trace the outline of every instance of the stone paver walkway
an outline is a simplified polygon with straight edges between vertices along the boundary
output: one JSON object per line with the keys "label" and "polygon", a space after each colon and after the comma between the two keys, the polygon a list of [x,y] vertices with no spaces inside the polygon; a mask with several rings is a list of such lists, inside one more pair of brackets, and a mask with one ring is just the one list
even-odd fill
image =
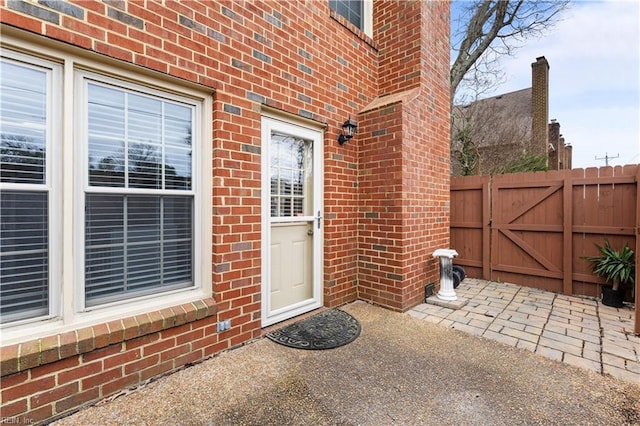
{"label": "stone paver walkway", "polygon": [[458,310],[422,303],[407,313],[412,316],[478,336],[530,351],[548,358],[616,377],[636,384],[640,384],[640,337],[634,335],[634,310],[628,306],[619,309],[605,306],[597,299],[563,295],[511,284],[466,278],[456,290],[457,297],[470,300],[467,305]]}

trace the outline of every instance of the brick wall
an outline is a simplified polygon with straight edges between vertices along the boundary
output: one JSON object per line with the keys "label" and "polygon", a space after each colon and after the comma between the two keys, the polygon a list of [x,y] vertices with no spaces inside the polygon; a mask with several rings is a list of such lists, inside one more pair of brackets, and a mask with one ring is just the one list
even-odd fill
{"label": "brick wall", "polygon": [[[212,284],[213,298],[2,348],[2,416],[40,421],[66,412],[261,336],[261,109],[266,106],[326,124],[324,156],[325,188],[324,305],[338,306],[359,296],[401,311],[421,301],[423,285],[438,278],[435,263],[429,259],[431,249],[448,246],[448,9],[448,2],[374,1],[374,35],[372,39],[328,9],[328,2],[148,1],[144,3],[113,0],[43,1],[0,0],[2,30],[18,29],[71,46],[209,87],[214,93],[212,148]],[[335,140],[342,122],[350,115],[360,122],[360,132],[348,143],[340,147]],[[357,256],[375,245],[388,246],[373,274]],[[409,96],[380,108],[371,107],[383,94],[406,94],[415,89],[419,97]],[[216,334],[216,322],[231,319],[232,329]],[[385,185],[368,192],[383,179]],[[388,294],[372,284],[386,286]]]}
{"label": "brick wall", "polygon": [[550,146],[553,146],[553,150],[549,151],[549,166],[551,170],[560,170],[571,169],[572,152],[572,148],[570,145],[566,145],[565,140],[560,131],[560,123],[553,119],[548,126],[548,137]]}
{"label": "brick wall", "polygon": [[399,101],[361,113],[360,119],[363,132],[357,136],[362,138],[359,162],[359,217],[358,249],[359,282],[358,297],[389,308],[401,309],[402,301],[404,242],[406,231],[403,204],[403,164],[402,160],[403,126],[403,103]]}
{"label": "brick wall", "polygon": [[[444,2],[393,2],[386,5],[382,14],[377,16],[385,30],[378,33],[382,56],[388,51],[393,61],[402,62],[396,53],[406,51],[418,57],[416,77],[399,80],[393,77],[399,65],[391,67],[394,72],[381,71],[381,91],[384,95],[365,108],[360,116],[363,130],[359,161],[360,178],[359,275],[359,297],[402,312],[424,300],[424,286],[432,281],[437,284],[439,273],[436,262],[430,257],[436,248],[449,248],[449,181],[450,159],[448,142],[450,129],[448,97],[449,59],[448,44],[441,41],[449,38],[449,4]],[[413,75],[405,68],[399,75]]]}
{"label": "brick wall", "polygon": [[423,25],[419,1],[384,2],[374,10],[374,26],[379,49],[379,95],[387,95],[403,91],[420,85],[422,73],[420,67],[421,51],[420,32]]}
{"label": "brick wall", "polygon": [[572,145],[566,144],[565,145],[565,160],[564,169],[572,169]]}
{"label": "brick wall", "polygon": [[559,166],[562,161],[562,157],[559,152],[560,132],[560,125],[557,121],[553,120],[548,125],[548,138],[550,146],[553,146],[553,150],[549,152],[548,164],[551,170],[559,170]]}
{"label": "brick wall", "polygon": [[227,340],[233,331],[216,334],[215,302],[210,298],[206,303],[192,303],[119,320],[2,348],[2,377],[0,381],[2,408],[2,418],[13,424],[27,424],[41,421],[83,405],[114,394],[217,353],[228,346]]}
{"label": "brick wall", "polygon": [[413,162],[408,164],[411,172],[407,177],[407,191],[414,195],[409,225],[411,229],[410,242],[407,246],[407,251],[411,257],[410,270],[406,275],[411,284],[407,287],[412,291],[405,297],[405,308],[412,306],[424,299],[424,285],[433,281],[439,286],[439,270],[438,261],[432,258],[432,253],[437,249],[450,247],[449,229],[450,199],[450,144],[441,141],[450,141],[450,103],[449,66],[450,10],[448,2],[420,2],[423,21],[421,28],[421,96],[417,98],[414,107],[415,115],[405,117],[406,126],[412,136],[403,154]]}
{"label": "brick wall", "polygon": [[545,57],[538,57],[532,65],[532,137],[533,145],[530,152],[537,155],[548,155],[548,143],[549,101],[549,64]]}

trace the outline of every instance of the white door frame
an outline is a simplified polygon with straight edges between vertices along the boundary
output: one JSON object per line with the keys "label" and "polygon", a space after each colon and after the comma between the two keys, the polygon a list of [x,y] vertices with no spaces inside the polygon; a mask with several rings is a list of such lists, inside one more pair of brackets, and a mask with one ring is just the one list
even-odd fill
{"label": "white door frame", "polygon": [[[261,273],[262,277],[261,294],[262,328],[321,307],[323,303],[322,267],[323,263],[323,231],[324,227],[323,210],[323,129],[319,126],[315,127],[306,123],[286,119],[273,115],[263,115],[261,127],[262,131],[261,167],[262,185],[262,262]],[[307,140],[311,140],[313,144],[313,215],[297,218],[301,220],[313,220],[313,241],[312,245],[313,257],[312,277],[313,283],[313,297],[285,308],[271,311],[270,300],[271,252],[271,224],[283,221],[276,218],[272,220],[270,210],[270,139],[272,130],[296,136]]]}

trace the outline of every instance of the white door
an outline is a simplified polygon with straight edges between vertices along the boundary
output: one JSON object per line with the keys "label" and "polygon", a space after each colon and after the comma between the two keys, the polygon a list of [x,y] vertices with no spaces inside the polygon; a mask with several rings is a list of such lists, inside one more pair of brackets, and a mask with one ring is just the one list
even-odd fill
{"label": "white door", "polygon": [[263,116],[262,123],[262,206],[262,327],[267,326],[296,316],[322,306],[321,266],[322,262],[322,130]]}

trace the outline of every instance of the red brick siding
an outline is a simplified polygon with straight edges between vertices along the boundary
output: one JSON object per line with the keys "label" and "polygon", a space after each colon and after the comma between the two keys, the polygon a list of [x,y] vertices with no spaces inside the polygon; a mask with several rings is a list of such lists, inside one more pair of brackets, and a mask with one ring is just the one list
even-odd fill
{"label": "red brick siding", "polygon": [[[401,311],[420,301],[422,285],[436,276],[434,264],[427,259],[431,249],[448,245],[448,76],[442,75],[448,68],[448,2],[374,1],[374,35],[373,40],[329,10],[325,1],[267,2],[252,1],[170,2],[149,0],[145,2],[71,0],[45,3],[0,1],[1,22],[25,30],[211,88],[214,93],[212,148],[212,287],[215,301],[194,303],[194,308],[176,307],[2,348],[2,415],[42,421],[260,336],[261,278],[261,104],[326,124],[324,151],[324,305],[334,307],[361,297]],[[418,87],[425,98],[378,111],[357,115],[378,96],[402,91]],[[351,116],[360,121],[360,133],[341,147],[335,141],[342,122]],[[388,244],[390,250],[376,260],[380,269],[371,272],[363,267],[363,253],[370,253],[374,245]],[[232,329],[217,334],[216,322],[231,319]],[[375,209],[382,211],[382,223],[366,215]],[[382,200],[380,184],[388,189],[394,200]],[[373,133],[382,127],[391,132],[388,136]],[[392,168],[394,174],[390,181],[386,172]],[[370,167],[377,175],[364,174]]]}
{"label": "red brick siding", "polygon": [[[3,374],[0,382],[3,417],[18,417],[22,423],[41,421],[79,406],[114,394],[157,376],[180,368],[190,363],[198,361],[221,350],[220,340],[225,338],[224,333],[218,335],[215,331],[217,319],[215,315],[205,317],[205,312],[187,309],[175,308],[170,311],[178,314],[164,319],[181,325],[160,331],[161,327],[149,328],[143,333],[144,324],[136,320],[131,330],[124,328],[124,333],[136,337],[96,349],[94,344],[83,344],[84,340],[74,340],[75,354],[38,366],[22,365],[23,357],[17,355],[18,367],[11,369],[3,363],[10,352],[21,353],[29,350],[28,343],[2,348]],[[44,339],[36,342],[44,349]],[[31,355],[37,357],[38,351],[32,351]],[[73,334],[80,337],[79,331]],[[83,345],[88,350],[82,351]]]}
{"label": "red brick siding", "polygon": [[449,55],[450,8],[448,2],[420,2],[421,11],[424,18],[421,30],[422,51],[421,72],[421,93],[412,106],[414,110],[413,118],[407,114],[405,124],[407,131],[412,137],[408,138],[403,155],[412,163],[405,168],[412,171],[407,174],[406,192],[413,194],[414,203],[411,208],[410,226],[412,230],[406,250],[412,259],[410,270],[405,274],[411,282],[408,286],[411,290],[405,293],[405,309],[421,301],[424,297],[424,285],[433,282],[439,285],[439,263],[431,257],[434,250],[441,248],[450,248],[449,224],[450,220],[450,144]]}
{"label": "red brick siding", "polygon": [[549,98],[548,92],[549,90],[549,64],[545,57],[539,57],[532,65],[532,143],[530,148],[530,152],[536,155],[547,155],[548,151],[548,146]]}
{"label": "red brick siding", "polygon": [[403,168],[402,159],[403,129],[402,124],[403,104],[397,103],[359,115],[363,131],[361,136],[362,140],[359,162],[359,223],[358,244],[359,298],[390,308],[400,309],[402,298],[404,255],[403,243],[406,231],[404,220],[403,195]]}
{"label": "red brick siding", "polygon": [[[388,56],[389,66],[380,68],[380,94],[398,93],[398,101],[359,115],[363,130],[359,161],[360,178],[359,183],[359,297],[390,308],[403,311],[421,302],[424,297],[424,285],[438,280],[437,262],[431,257],[435,248],[449,248],[449,177],[450,173],[448,84],[449,62],[448,44],[441,42],[449,37],[449,5],[445,2],[390,2],[376,12],[376,16],[386,30],[380,35],[381,57]],[[417,57],[418,71],[414,78],[414,69],[401,68],[402,57],[397,52],[406,52]],[[411,78],[398,79],[400,74]]]}
{"label": "red brick siding", "polygon": [[[188,304],[162,311],[158,321],[150,315],[141,315],[106,324],[108,338],[100,337],[101,325],[82,329],[60,335],[2,348],[2,376],[0,380],[2,408],[2,417],[18,417],[22,423],[42,421],[83,404],[89,403],[137,385],[151,378],[180,368],[187,364],[201,360],[227,347],[224,334],[215,333],[217,319],[214,306]],[[45,354],[53,352],[57,355],[44,359]]]}
{"label": "red brick siding", "polygon": [[420,67],[421,49],[420,33],[423,26],[421,7],[421,1],[410,0],[410,1],[383,2],[374,9],[374,29],[379,48],[379,95],[386,95],[395,93],[416,87],[421,84],[422,74]]}

